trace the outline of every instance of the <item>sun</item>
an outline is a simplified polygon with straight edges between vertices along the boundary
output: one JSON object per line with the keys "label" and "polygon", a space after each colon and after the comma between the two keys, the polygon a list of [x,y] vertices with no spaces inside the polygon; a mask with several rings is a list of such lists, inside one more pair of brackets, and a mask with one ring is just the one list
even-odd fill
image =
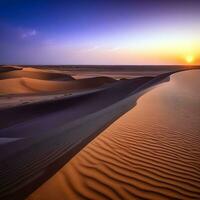
{"label": "sun", "polygon": [[186,62],[189,64],[191,64],[194,60],[194,56],[190,55],[189,55],[185,57]]}

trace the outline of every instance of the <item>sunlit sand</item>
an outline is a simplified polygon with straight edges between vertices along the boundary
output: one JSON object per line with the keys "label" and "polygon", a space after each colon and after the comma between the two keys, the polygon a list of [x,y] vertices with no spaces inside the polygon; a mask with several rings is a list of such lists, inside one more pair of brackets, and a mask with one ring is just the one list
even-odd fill
{"label": "sunlit sand", "polygon": [[[109,198],[113,199],[156,198],[199,198],[199,173],[198,169],[199,163],[199,138],[198,134],[199,126],[199,96],[196,91],[199,87],[199,70],[194,70],[183,72],[177,72],[186,69],[182,68],[172,71],[159,71],[150,65],[149,69],[156,72],[153,76],[145,76],[145,70],[140,71],[140,77],[135,76],[134,71],[129,74],[130,78],[116,78],[99,75],[103,73],[108,73],[108,70],[99,74],[97,69],[91,73],[97,77],[75,79],[68,68],[60,70],[11,67],[2,70],[0,74],[0,89],[1,93],[0,100],[0,138],[0,159],[1,163],[0,198],[7,199],[24,199],[29,195],[28,199],[88,199],[102,199]],[[114,76],[118,77],[119,72],[115,70]],[[123,70],[125,74],[130,72]],[[80,77],[82,72],[78,72]]]}
{"label": "sunlit sand", "polygon": [[42,199],[46,200],[61,199],[148,199],[196,199],[200,198],[200,151],[199,147],[200,141],[199,130],[200,112],[199,108],[200,94],[195,93],[200,86],[199,76],[200,71],[189,71],[179,73],[171,76],[170,82],[164,83],[153,89],[138,100],[137,106],[119,119],[88,145],[67,164],[54,176],[31,195],[28,199]]}

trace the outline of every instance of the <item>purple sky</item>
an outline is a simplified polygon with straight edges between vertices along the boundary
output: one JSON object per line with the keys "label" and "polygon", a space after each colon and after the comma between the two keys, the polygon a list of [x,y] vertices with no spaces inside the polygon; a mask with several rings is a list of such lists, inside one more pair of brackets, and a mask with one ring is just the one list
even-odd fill
{"label": "purple sky", "polygon": [[192,58],[195,64],[199,64],[200,53],[200,1],[180,1],[176,0],[172,1],[158,1],[110,0],[75,0],[71,1],[57,0],[0,0],[0,64],[182,64],[186,63],[188,57]]}

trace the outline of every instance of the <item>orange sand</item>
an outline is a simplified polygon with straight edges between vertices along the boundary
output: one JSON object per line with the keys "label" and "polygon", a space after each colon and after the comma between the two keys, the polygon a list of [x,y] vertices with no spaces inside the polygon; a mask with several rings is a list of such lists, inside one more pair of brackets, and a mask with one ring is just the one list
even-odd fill
{"label": "orange sand", "polygon": [[[181,86],[181,82],[185,82],[190,81],[190,74],[196,72],[182,72],[189,74],[184,81],[180,78],[181,73],[174,75],[169,83],[165,83],[143,96],[139,101],[137,106],[114,123],[93,141],[89,144],[67,164],[54,176],[28,197],[29,200],[38,199],[42,200],[87,199],[144,199],[200,199],[200,140],[199,129],[200,113],[199,106],[200,94],[195,94],[195,90],[190,86],[190,90]],[[193,74],[194,83],[200,85],[198,77]],[[193,85],[195,89],[198,86]]]}

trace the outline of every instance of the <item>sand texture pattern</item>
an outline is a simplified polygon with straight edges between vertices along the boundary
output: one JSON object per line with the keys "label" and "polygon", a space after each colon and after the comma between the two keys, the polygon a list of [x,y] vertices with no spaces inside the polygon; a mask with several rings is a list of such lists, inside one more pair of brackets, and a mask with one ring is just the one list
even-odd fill
{"label": "sand texture pattern", "polygon": [[200,71],[189,71],[179,73],[171,76],[170,82],[164,83],[146,94],[139,99],[137,106],[116,121],[89,144],[67,164],[54,176],[44,184],[29,197],[28,200],[39,199],[43,200],[60,199],[114,199],[118,200],[125,199],[200,199],[200,127],[199,123],[200,119],[200,105],[199,107],[200,95],[196,93],[200,85],[199,77]]}

